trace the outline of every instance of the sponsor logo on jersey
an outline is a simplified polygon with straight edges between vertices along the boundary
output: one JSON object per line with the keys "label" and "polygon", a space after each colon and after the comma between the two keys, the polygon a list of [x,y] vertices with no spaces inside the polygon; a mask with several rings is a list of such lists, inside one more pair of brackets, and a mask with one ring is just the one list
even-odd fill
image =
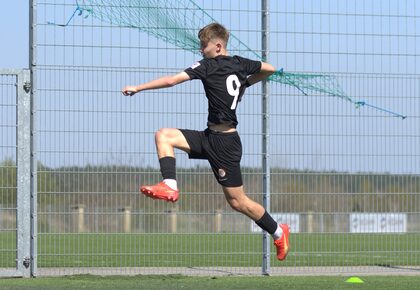
{"label": "sponsor logo on jersey", "polygon": [[197,67],[201,65],[200,62],[196,61],[198,62],[195,62],[195,63],[191,65],[191,69],[195,69]]}

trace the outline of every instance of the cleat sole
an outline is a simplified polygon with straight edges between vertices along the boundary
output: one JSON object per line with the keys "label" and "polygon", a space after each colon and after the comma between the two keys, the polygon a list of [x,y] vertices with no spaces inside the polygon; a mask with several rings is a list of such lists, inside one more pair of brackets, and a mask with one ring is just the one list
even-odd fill
{"label": "cleat sole", "polygon": [[173,196],[167,197],[157,195],[151,191],[147,189],[141,187],[140,192],[148,197],[155,199],[162,200],[170,202],[175,202],[179,199],[174,197]]}

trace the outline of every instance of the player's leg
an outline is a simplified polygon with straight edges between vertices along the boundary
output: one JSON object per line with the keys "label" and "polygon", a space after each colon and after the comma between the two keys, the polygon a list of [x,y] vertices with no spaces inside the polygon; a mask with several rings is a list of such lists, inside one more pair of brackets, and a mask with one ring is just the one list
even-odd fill
{"label": "player's leg", "polygon": [[190,152],[190,147],[184,135],[179,129],[173,128],[163,128],[155,133],[155,142],[161,171],[163,179],[163,181],[155,185],[147,186],[143,186],[139,189],[142,193],[152,198],[175,202],[179,196],[179,192],[176,180],[176,162],[174,148],[182,150],[188,153]]}
{"label": "player's leg", "polygon": [[179,129],[173,128],[160,128],[155,134],[155,141],[158,157],[158,158],[171,157],[175,157],[174,148],[182,150],[188,153],[190,152],[190,147],[183,133]]}
{"label": "player's leg", "polygon": [[265,211],[262,205],[256,202],[251,199],[245,194],[243,186],[234,187],[230,187],[222,186],[225,197],[231,208],[237,211],[246,215],[250,218],[255,221],[259,220],[263,215]]}
{"label": "player's leg", "polygon": [[289,227],[285,224],[278,224],[264,208],[263,206],[249,198],[244,191],[243,186],[231,187],[222,186],[226,199],[231,207],[235,210],[246,215],[257,223],[256,224],[269,233],[273,238],[277,251],[277,258],[280,260],[284,260],[288,253],[290,247],[288,237],[289,239]]}

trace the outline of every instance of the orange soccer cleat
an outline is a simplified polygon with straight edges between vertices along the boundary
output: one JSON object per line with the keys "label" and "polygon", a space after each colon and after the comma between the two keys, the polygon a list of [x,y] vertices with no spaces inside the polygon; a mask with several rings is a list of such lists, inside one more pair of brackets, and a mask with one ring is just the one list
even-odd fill
{"label": "orange soccer cleat", "polygon": [[274,241],[274,244],[277,250],[277,256],[278,260],[282,261],[285,260],[288,254],[290,246],[289,242],[289,238],[290,230],[288,225],[286,224],[279,224],[283,232],[281,237],[277,240]]}
{"label": "orange soccer cleat", "polygon": [[163,182],[157,183],[159,184],[148,186],[141,186],[140,188],[140,192],[147,196],[152,198],[155,199],[159,199],[172,202],[176,202],[178,200],[179,194],[179,190],[174,190],[168,186],[168,185]]}

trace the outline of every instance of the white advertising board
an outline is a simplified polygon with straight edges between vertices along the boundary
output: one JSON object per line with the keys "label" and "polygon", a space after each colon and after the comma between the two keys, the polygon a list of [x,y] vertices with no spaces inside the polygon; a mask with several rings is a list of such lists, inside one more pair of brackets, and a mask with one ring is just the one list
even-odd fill
{"label": "white advertising board", "polygon": [[402,213],[351,213],[350,216],[350,232],[353,233],[403,233],[407,231],[407,215]]}

